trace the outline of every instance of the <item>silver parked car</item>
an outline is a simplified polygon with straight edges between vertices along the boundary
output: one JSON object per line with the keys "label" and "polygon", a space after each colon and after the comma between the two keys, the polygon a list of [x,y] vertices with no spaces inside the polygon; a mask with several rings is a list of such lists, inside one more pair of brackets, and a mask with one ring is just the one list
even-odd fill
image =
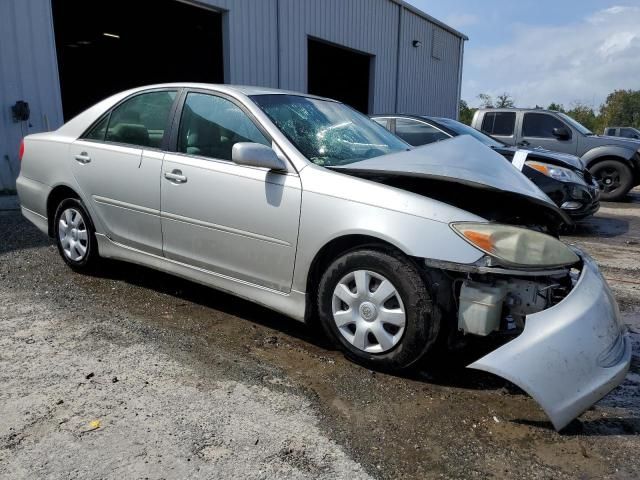
{"label": "silver parked car", "polygon": [[512,339],[469,366],[502,376],[523,388],[540,403],[557,429],[564,426],[624,379],[632,352],[615,301],[596,265],[586,254],[548,234],[565,220],[564,213],[504,158],[466,135],[415,149],[363,115],[336,101],[271,89],[194,84],[167,84],[126,91],[104,100],[53,132],[26,136],[21,149],[22,164],[18,187],[23,214],[44,232],[54,237],[64,261],[75,270],[95,268],[98,257],[117,258],[172,273],[260,303],[300,321],[317,322],[350,358],[373,368],[396,369],[410,366],[443,341],[456,336],[504,336]]}

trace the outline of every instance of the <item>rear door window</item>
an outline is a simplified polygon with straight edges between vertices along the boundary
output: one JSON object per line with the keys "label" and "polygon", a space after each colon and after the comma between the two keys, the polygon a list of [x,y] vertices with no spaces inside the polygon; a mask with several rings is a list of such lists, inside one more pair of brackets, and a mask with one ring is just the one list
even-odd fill
{"label": "rear door window", "polygon": [[101,119],[84,135],[84,139],[104,141],[108,125],[109,117],[109,113]]}
{"label": "rear door window", "polygon": [[106,141],[143,147],[160,148],[162,144],[172,106],[176,96],[177,91],[157,91],[138,95],[125,101],[113,110],[110,117],[105,139]]}
{"label": "rear door window", "polygon": [[615,136],[616,134],[616,129],[614,128],[610,128],[606,130],[605,135],[610,136]]}
{"label": "rear door window", "polygon": [[481,129],[484,132],[490,135],[503,136],[513,136],[515,130],[516,114],[515,112],[486,112],[484,116]]}
{"label": "rear door window", "polygon": [[438,129],[426,123],[415,120],[403,118],[396,118],[396,135],[404,140],[412,146],[416,146],[425,145],[449,138],[451,137]]}
{"label": "rear door window", "polygon": [[635,130],[628,128],[621,128],[620,131],[620,136],[622,137],[631,138],[635,139],[640,138],[640,135]]}

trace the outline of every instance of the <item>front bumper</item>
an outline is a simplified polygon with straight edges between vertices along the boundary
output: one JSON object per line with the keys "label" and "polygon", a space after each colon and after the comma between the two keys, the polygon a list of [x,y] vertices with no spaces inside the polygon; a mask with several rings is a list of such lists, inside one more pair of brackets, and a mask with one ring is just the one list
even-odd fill
{"label": "front bumper", "polygon": [[[574,183],[567,183],[563,185],[564,196],[558,203],[567,214],[574,220],[579,220],[594,214],[600,209],[600,189],[595,181],[590,185],[585,185]],[[578,208],[563,208],[564,202],[576,202],[582,205]]]}
{"label": "front bumper", "polygon": [[543,409],[557,430],[561,429],[622,382],[626,375],[631,361],[631,344],[621,319],[618,307],[611,291],[593,259],[582,252],[577,251],[583,262],[582,271],[573,289],[564,300],[549,309],[527,316],[523,333],[513,340],[470,365],[469,368],[483,370],[505,378],[527,392]]}

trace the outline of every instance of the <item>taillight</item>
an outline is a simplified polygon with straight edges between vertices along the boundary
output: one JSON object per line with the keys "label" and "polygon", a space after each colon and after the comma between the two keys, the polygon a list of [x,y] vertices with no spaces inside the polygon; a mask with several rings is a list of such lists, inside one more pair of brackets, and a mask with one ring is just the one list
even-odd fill
{"label": "taillight", "polygon": [[24,149],[25,151],[24,142],[24,138],[21,142],[19,150],[19,159],[21,162],[24,155]]}

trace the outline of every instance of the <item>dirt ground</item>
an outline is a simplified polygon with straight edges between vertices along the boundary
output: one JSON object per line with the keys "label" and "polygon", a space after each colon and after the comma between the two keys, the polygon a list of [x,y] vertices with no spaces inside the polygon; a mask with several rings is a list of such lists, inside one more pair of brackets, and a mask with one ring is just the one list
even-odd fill
{"label": "dirt ground", "polygon": [[640,473],[640,191],[636,190],[625,203],[605,204],[595,218],[582,222],[569,239],[583,246],[598,260],[618,299],[634,340],[633,368],[624,383],[560,434],[555,432],[535,402],[503,379],[463,368],[474,354],[457,354],[423,366],[404,377],[381,374],[353,365],[305,326],[247,302],[155,271],[110,261],[99,276],[83,276],[66,269],[53,244],[13,210],[0,211],[0,478],[31,478],[345,478],[582,478],[639,479]]}

